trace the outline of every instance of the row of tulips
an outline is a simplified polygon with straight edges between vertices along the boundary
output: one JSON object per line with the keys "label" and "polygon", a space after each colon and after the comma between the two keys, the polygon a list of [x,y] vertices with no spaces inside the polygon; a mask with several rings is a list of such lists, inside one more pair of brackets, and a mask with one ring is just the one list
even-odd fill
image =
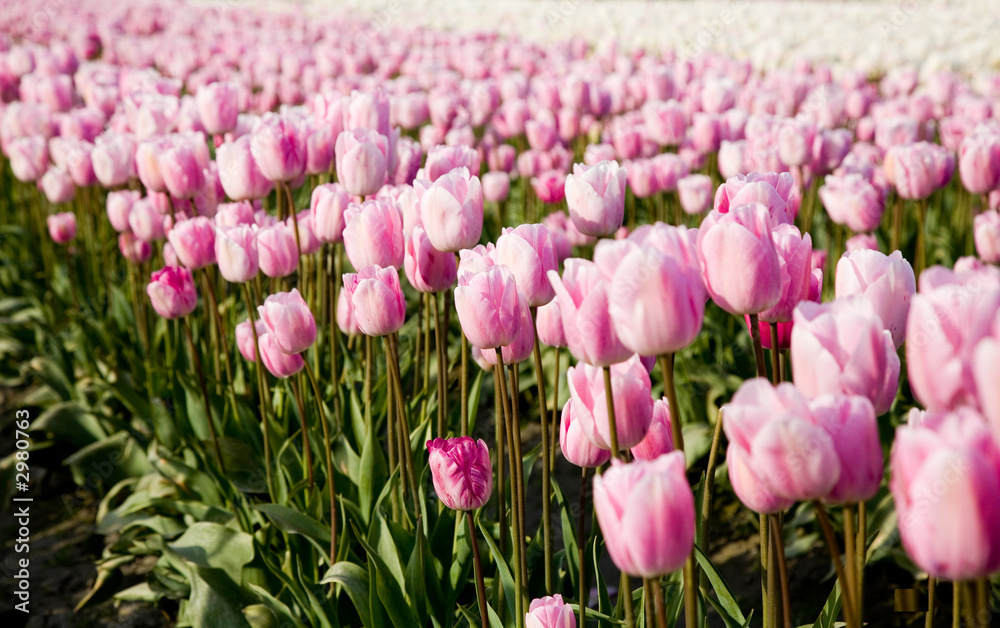
{"label": "row of tulips", "polygon": [[[571,565],[577,616],[563,603],[551,506],[562,491],[551,475],[559,456],[593,475],[594,510],[605,549],[621,573],[616,618],[636,624],[632,576],[643,579],[642,621],[664,628],[682,607],[688,628],[702,624],[724,595],[708,553],[715,473],[725,439],[725,474],[739,501],[758,515],[764,625],[790,627],[793,617],[785,550],[785,516],[799,501],[813,506],[840,582],[843,621],[852,628],[864,623],[864,573],[868,551],[867,508],[885,482],[883,449],[891,445],[889,482],[904,548],[919,570],[969,591],[968,612],[987,610],[986,577],[1000,569],[1000,515],[992,498],[999,489],[1000,271],[1000,131],[992,117],[994,94],[978,94],[956,75],[940,75],[925,87],[899,73],[878,81],[823,65],[761,75],[743,63],[708,53],[695,59],[591,52],[580,46],[539,47],[514,40],[471,40],[415,30],[380,34],[367,49],[336,43],[302,17],[281,16],[289,30],[274,60],[251,47],[268,36],[266,12],[216,46],[203,37],[224,23],[219,11],[204,10],[202,28],[164,23],[139,8],[91,17],[87,25],[32,42],[15,25],[0,57],[0,144],[18,186],[17,219],[72,252],[64,259],[90,298],[110,300],[108,249],[116,231],[142,345],[146,394],[153,397],[153,362],[174,363],[177,338],[156,352],[157,337],[183,331],[205,413],[211,472],[227,483],[227,440],[237,433],[264,447],[265,491],[241,498],[307,510],[329,531],[327,567],[400,559],[366,547],[356,526],[377,516],[358,507],[367,477],[348,475],[343,426],[351,424],[356,450],[388,460],[386,519],[421,542],[445,516],[424,500],[426,467],[441,505],[464,513],[474,559],[478,618],[447,607],[435,619],[585,626],[589,596],[583,510]],[[703,481],[691,483],[684,431],[693,425],[676,372],[709,318],[726,314],[747,327],[756,371],[719,411]],[[528,415],[539,420],[541,496],[530,495],[521,427]],[[482,419],[470,358],[493,376],[493,425]],[[277,459],[293,438],[303,455],[301,485],[288,486]],[[904,409],[910,390],[918,402],[890,444],[882,439]],[[46,277],[55,277],[57,257],[50,241],[38,240]],[[490,549],[495,571],[488,594],[478,534]],[[538,536],[526,530],[527,513],[539,501],[542,513]],[[531,545],[540,547],[540,586],[531,587]],[[376,377],[376,337],[386,353],[384,387]],[[828,508],[842,515],[842,552]],[[934,231],[947,228],[959,241],[941,246]],[[699,586],[703,569],[713,579],[715,599]],[[577,362],[562,373],[558,361],[564,347]],[[483,521],[496,486],[495,525]],[[492,428],[492,447],[469,436]],[[739,608],[726,608],[727,621],[746,622]],[[247,425],[239,408],[249,402],[255,420]],[[531,387],[519,364],[532,359]],[[452,312],[462,333],[449,340]],[[684,598],[663,592],[673,582]]]}

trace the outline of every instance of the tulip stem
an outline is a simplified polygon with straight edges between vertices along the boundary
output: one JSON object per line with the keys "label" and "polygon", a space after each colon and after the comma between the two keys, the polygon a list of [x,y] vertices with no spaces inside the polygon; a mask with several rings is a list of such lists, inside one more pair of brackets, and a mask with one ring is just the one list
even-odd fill
{"label": "tulip stem", "polygon": [[226,472],[217,435],[212,416],[210,400],[200,358],[186,317],[183,317],[181,322],[186,334],[192,358],[198,377],[205,407],[206,417],[206,421],[212,441],[215,454],[221,470],[224,475]]}
{"label": "tulip stem", "polygon": [[925,234],[928,205],[928,201],[925,197],[918,202],[918,219],[917,236],[915,252],[915,275],[919,278],[920,274],[926,267]]}
{"label": "tulip stem", "polygon": [[782,601],[782,615],[784,628],[791,628],[791,617],[789,587],[787,571],[787,565],[785,557],[782,527],[782,523],[778,515],[770,515],[771,521],[771,534],[776,552],[776,560],[778,571],[780,590]]}
{"label": "tulip stem", "polygon": [[[850,588],[855,599],[857,599],[857,571],[855,545],[857,539],[855,530],[853,510],[849,504],[843,507],[844,529],[845,563],[845,572],[847,583]],[[857,622],[860,618],[857,616],[853,619]]]}
{"label": "tulip stem", "polygon": [[610,366],[603,367],[605,389],[609,427],[609,435],[612,455],[621,459],[623,462],[626,461],[624,453],[619,451],[619,446],[616,422]]}
{"label": "tulip stem", "polygon": [[[977,602],[975,589],[972,581],[965,581],[960,584],[963,591],[963,602],[962,606],[965,617],[966,626],[973,627],[977,626],[976,609]],[[958,585],[957,581],[955,584]]]}
{"label": "tulip stem", "polygon": [[756,312],[748,315],[750,320],[749,331],[753,347],[757,373],[757,377],[767,378],[766,364],[762,346],[759,328],[759,320]]}
{"label": "tulip stem", "polygon": [[537,308],[532,308],[532,321],[534,336],[533,351],[539,403],[539,418],[541,429],[541,444],[543,461],[542,474],[542,523],[544,558],[545,592],[551,595],[553,588],[552,560],[551,517],[550,509],[551,495],[550,473],[552,452],[549,443],[548,414],[546,404],[545,380],[542,362],[537,325]]}
{"label": "tulip stem", "polygon": [[933,628],[933,620],[935,609],[936,587],[936,579],[932,576],[928,578],[928,609],[925,615],[925,628]]}
{"label": "tulip stem", "polygon": [[468,435],[468,355],[470,350],[468,340],[464,333],[460,333],[461,343],[460,376],[460,433],[463,437]]}
{"label": "tulip stem", "polygon": [[421,512],[417,482],[412,459],[412,450],[410,440],[410,429],[406,407],[402,392],[402,384],[399,364],[398,341],[397,334],[395,332],[384,338],[387,348],[388,369],[393,382],[400,434],[400,450],[403,466],[405,470],[410,490],[413,495],[415,515],[417,519],[421,519]]}
{"label": "tulip stem", "polygon": [[858,503],[858,527],[855,548],[855,566],[857,571],[856,584],[856,608],[859,624],[863,625],[864,605],[864,573],[867,555],[867,507],[866,502],[862,501]]}
{"label": "tulip stem", "polygon": [[697,628],[698,624],[698,585],[693,553],[692,549],[692,555],[688,556],[683,568],[684,586],[684,601],[685,623],[686,628]]}
{"label": "tulip stem", "polygon": [[[429,387],[430,381],[430,366],[431,344],[431,321],[432,315],[430,301],[436,296],[431,293],[424,293],[422,297],[423,307],[425,314],[423,322],[424,336],[423,371],[423,389],[425,390]],[[424,406],[426,409],[426,402]],[[426,417],[422,416],[422,419]]]}
{"label": "tulip stem", "polygon": [[769,322],[768,325],[770,333],[771,348],[770,352],[772,369],[772,381],[776,387],[782,381],[781,377],[780,368],[778,333],[777,322]]}
{"label": "tulip stem", "polygon": [[332,459],[331,439],[329,427],[320,390],[314,373],[308,361],[304,360],[306,373],[311,384],[316,402],[319,417],[323,431],[325,464],[327,475],[328,494],[330,502],[331,529],[330,534],[330,565],[332,566],[335,562],[337,543],[337,517],[336,492],[334,470]]}
{"label": "tulip stem", "polygon": [[670,353],[661,355],[659,359],[664,378],[664,393],[667,397],[671,416],[670,419],[672,437],[675,450],[684,452],[684,441],[681,426],[681,414],[677,397],[674,374],[675,354]]}
{"label": "tulip stem", "polygon": [[473,519],[473,513],[470,511],[466,511],[467,520],[474,561],[477,587],[477,594],[478,602],[481,618],[481,624],[482,628],[489,628],[488,613],[486,603],[485,587],[479,546]]}
{"label": "tulip stem", "polygon": [[[511,526],[512,530],[515,587],[517,595],[515,602],[515,617],[518,628],[524,628],[524,595],[522,589],[521,567],[522,557],[520,540],[516,537],[520,536],[520,526],[516,523],[519,519],[519,502],[517,498],[517,461],[515,456],[514,439],[515,439],[506,384],[506,375],[503,370],[502,350],[496,351],[497,360],[494,371],[499,382],[503,419],[509,445],[508,453],[511,470],[511,514],[516,524]],[[501,532],[506,532],[502,527]]]}
{"label": "tulip stem", "polygon": [[559,394],[560,372],[560,360],[561,352],[559,348],[554,347],[555,359],[553,385],[553,393],[552,416],[549,428],[551,452],[550,457],[550,473],[554,470],[557,448],[560,446],[557,432],[559,428]]}
{"label": "tulip stem", "polygon": [[659,577],[650,580],[652,587],[652,591],[654,599],[654,606],[656,617],[657,628],[668,628],[664,601],[664,597]]}
{"label": "tulip stem", "polygon": [[903,199],[897,193],[893,211],[893,219],[890,246],[891,251],[899,250],[901,243],[903,216]]}
{"label": "tulip stem", "polygon": [[962,599],[962,583],[956,580],[952,582],[953,588],[952,617],[952,628],[961,628],[961,609],[963,600]]}
{"label": "tulip stem", "polygon": [[578,568],[579,613],[578,628],[585,628],[585,611],[588,601],[585,577],[585,550],[586,546],[585,531],[587,485],[587,467],[581,467],[581,480],[579,500],[579,509],[577,535],[578,557]]}
{"label": "tulip stem", "polygon": [[990,585],[986,577],[976,579],[976,620],[979,625],[985,628],[988,624],[990,615]]}
{"label": "tulip stem", "polygon": [[238,424],[240,420],[235,394],[234,382],[230,360],[228,343],[225,331],[218,308],[214,282],[211,281],[207,268],[203,268],[202,275],[204,289],[209,301],[209,305],[213,315],[212,320],[219,340],[221,344],[221,350],[230,402],[234,413],[234,419]]}
{"label": "tulip stem", "polygon": [[287,192],[287,201],[293,224],[295,231],[295,236],[298,259],[300,283],[304,283],[305,275],[304,270],[302,267],[303,258],[302,260],[301,238],[297,220],[297,213],[291,189],[287,182],[280,182],[278,187],[284,186]]}
{"label": "tulip stem", "polygon": [[251,328],[254,340],[255,369],[261,410],[262,431],[265,460],[265,467],[267,490],[273,503],[274,497],[273,482],[271,464],[271,454],[267,408],[269,403],[266,397],[266,376],[263,371],[263,362],[259,346],[259,339],[254,318],[254,309],[249,287],[246,282],[241,285],[247,311],[249,324]]}
{"label": "tulip stem", "polygon": [[624,606],[625,622],[626,628],[635,628],[635,623],[631,579],[629,574],[622,570],[620,577],[620,581],[619,590],[617,596],[617,602]]}
{"label": "tulip stem", "polygon": [[700,545],[707,552],[709,551],[710,529],[715,472],[721,439],[723,420],[722,407],[718,412],[708,459],[705,480],[705,487],[702,505],[702,512],[699,524],[701,526]]}
{"label": "tulip stem", "polygon": [[837,576],[840,583],[843,601],[843,615],[848,628],[857,628],[855,621],[856,616],[853,592],[848,585],[836,540],[829,518],[821,502],[815,500],[813,504],[817,514],[825,540],[828,546]]}
{"label": "tulip stem", "polygon": [[500,381],[498,370],[494,367],[493,372],[494,378],[495,398],[495,435],[497,470],[497,512],[499,528],[501,532],[499,539],[499,546],[501,554],[506,555],[507,528],[506,519],[505,458],[505,425],[503,414],[505,409],[500,393]]}
{"label": "tulip stem", "polygon": [[443,319],[440,306],[438,302],[437,294],[432,294],[431,299],[434,312],[435,322],[436,355],[437,367],[437,437],[446,438],[446,375],[447,371],[444,329]]}
{"label": "tulip stem", "polygon": [[759,533],[762,599],[762,621],[764,628],[771,627],[771,622],[769,613],[771,605],[768,594],[769,590],[769,573],[768,562],[770,542],[769,529],[769,520],[767,514],[759,513]]}
{"label": "tulip stem", "polygon": [[304,400],[299,383],[300,376],[293,376],[290,381],[300,415],[300,420],[304,454],[304,464],[306,468],[306,473],[308,481],[308,486],[311,490],[315,485],[311,444],[309,436],[308,424]]}
{"label": "tulip stem", "polygon": [[[519,528],[519,538],[521,557],[522,582],[527,583],[528,579],[527,568],[526,531],[525,512],[526,514],[524,471],[519,412],[519,385],[518,372],[515,364],[508,364],[507,368],[510,375],[510,400],[513,435],[513,447],[517,463],[513,476],[517,482],[516,496],[518,501],[518,516],[516,520]],[[502,352],[499,347],[496,352],[498,362],[502,364]]]}

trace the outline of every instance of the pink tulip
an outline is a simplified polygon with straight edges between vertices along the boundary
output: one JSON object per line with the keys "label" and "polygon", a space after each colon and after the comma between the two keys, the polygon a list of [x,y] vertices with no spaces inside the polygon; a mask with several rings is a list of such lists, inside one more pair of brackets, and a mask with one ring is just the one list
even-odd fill
{"label": "pink tulip", "polygon": [[561,595],[556,595],[535,599],[530,603],[528,612],[525,617],[525,628],[576,628],[576,618],[571,607],[564,603]]}
{"label": "pink tulip", "polygon": [[652,139],[662,146],[678,146],[684,138],[686,126],[686,115],[681,104],[674,100],[665,102],[650,101],[643,106],[642,111],[646,129]]}
{"label": "pink tulip", "polygon": [[181,263],[192,271],[214,264],[216,260],[215,249],[215,229],[210,218],[197,217],[178,222],[169,232],[168,239]]}
{"label": "pink tulip", "polygon": [[641,442],[631,448],[631,453],[636,459],[645,460],[654,460],[660,456],[669,453],[674,450],[668,398],[664,397],[654,402],[651,422],[648,432]]}
{"label": "pink tulip", "polygon": [[53,204],[62,204],[70,202],[75,196],[76,187],[66,170],[57,166],[51,168],[40,178],[39,185],[49,202]]}
{"label": "pink tulip", "polygon": [[950,414],[930,412],[917,419],[911,414],[910,424],[898,427],[890,463],[891,471],[890,488],[894,498],[898,515],[898,526],[903,546],[916,565],[934,577],[956,581],[971,580],[989,575],[1000,568],[1000,507],[995,498],[1000,490],[1000,449],[981,416],[971,409],[964,408]]}
{"label": "pink tulip", "polygon": [[343,233],[345,225],[345,212],[351,201],[351,197],[345,188],[338,183],[330,183],[317,186],[312,192],[310,207],[313,219],[313,228],[318,239],[322,242],[330,242],[335,243],[343,241]]}
{"label": "pink tulip", "polygon": [[483,190],[484,200],[492,202],[502,202],[508,198],[510,186],[510,178],[507,172],[499,171],[492,171],[484,174],[481,181]]}
{"label": "pink tulip", "polygon": [[515,278],[519,292],[523,295],[530,307],[538,307],[548,303],[556,296],[546,273],[557,269],[554,244],[548,229],[543,224],[524,224],[514,228],[504,228],[502,234],[497,241],[494,257],[495,263],[506,265],[511,271]]}
{"label": "pink tulip", "polygon": [[258,199],[267,196],[273,187],[273,183],[263,175],[251,152],[252,137],[247,134],[231,142],[227,142],[218,147],[216,154],[216,160],[218,167],[218,172],[222,187],[229,198],[237,201]]}
{"label": "pink tulip", "polygon": [[134,202],[128,216],[129,229],[140,239],[150,243],[165,238],[164,218],[154,206],[151,200],[147,197]]}
{"label": "pink tulip", "polygon": [[215,224],[220,227],[228,227],[240,225],[246,225],[251,226],[255,224],[255,207],[248,201],[239,201],[241,202],[225,203],[218,205],[216,214],[214,218]]}
{"label": "pink tulip", "polygon": [[433,248],[422,227],[416,225],[406,240],[404,264],[405,273],[410,284],[420,292],[440,292],[448,289],[454,284],[457,278],[457,267],[454,254],[441,252]]}
{"label": "pink tulip", "polygon": [[129,215],[135,202],[141,198],[141,192],[130,190],[108,192],[106,207],[108,219],[115,231],[120,232],[130,232],[129,219]]}
{"label": "pink tulip", "polygon": [[214,246],[215,257],[218,265],[220,274],[228,281],[235,283],[245,283],[257,275],[259,268],[259,259],[255,232],[250,226],[242,224],[228,227],[218,227],[215,237]]}
{"label": "pink tulip", "polygon": [[974,194],[982,194],[990,192],[1000,184],[1000,136],[983,134],[966,137],[962,142],[959,152],[958,168],[962,182],[968,191]]}
{"label": "pink tulip", "polygon": [[219,81],[209,84],[199,89],[195,95],[199,117],[207,133],[214,135],[227,133],[236,129],[239,111],[239,96],[237,87],[231,83]]}
{"label": "pink tulip", "polygon": [[287,353],[301,353],[310,347],[316,339],[317,332],[315,319],[307,304],[297,289],[293,288],[291,292],[276,293],[268,296],[262,305],[257,308],[261,319],[266,324],[269,334],[273,335],[278,346]]}
{"label": "pink tulip", "polygon": [[152,248],[148,242],[138,239],[135,235],[130,232],[120,233],[118,240],[119,249],[123,257],[129,262],[139,264],[143,263],[151,257],[152,253]]}
{"label": "pink tulip", "polygon": [[565,187],[566,177],[561,171],[554,170],[546,170],[531,178],[530,182],[536,195],[541,202],[547,204],[559,203],[563,201],[565,197]]}
{"label": "pink tulip", "polygon": [[875,410],[868,398],[857,396],[827,395],[811,400],[809,407],[818,425],[825,429],[830,436],[841,464],[841,472],[837,483],[824,499],[837,503],[862,502],[874,497],[880,487],[883,475],[883,459]]}
{"label": "pink tulip", "polygon": [[167,187],[160,166],[160,155],[173,146],[176,137],[170,136],[159,136],[141,142],[136,146],[135,158],[137,175],[147,191],[160,192],[167,192]]}
{"label": "pink tulip", "polygon": [[46,220],[50,237],[56,244],[64,244],[75,238],[77,229],[75,214],[71,212],[64,212],[48,216]]}
{"label": "pink tulip", "polygon": [[610,556],[617,567],[625,572],[645,578],[655,578],[678,570],[690,555],[694,541],[695,527],[694,498],[686,478],[684,455],[678,451],[650,461],[637,460],[628,464],[613,459],[611,468],[594,479],[594,507]]}
{"label": "pink tulip", "polygon": [[9,144],[7,148],[7,156],[10,162],[10,166],[15,178],[23,182],[33,182],[41,178],[47,170],[49,155],[45,138],[36,136],[18,138]]}
{"label": "pink tulip", "polygon": [[977,215],[974,220],[974,239],[977,254],[985,263],[1000,264],[1000,212],[992,210]]}
{"label": "pink tulip", "polygon": [[423,156],[423,152],[420,144],[405,137],[400,137],[394,139],[395,147],[395,170],[388,175],[389,182],[398,185],[411,185],[415,179],[420,167]]}
{"label": "pink tulip", "polygon": [[750,509],[762,513],[774,513],[789,507],[793,501],[823,498],[836,486],[842,471],[835,444],[827,431],[818,424],[801,393],[791,384],[786,382],[774,387],[763,378],[756,378],[743,383],[729,404],[723,407],[723,427],[730,444],[726,454],[730,480],[738,498]]}
{"label": "pink tulip", "polygon": [[954,156],[943,147],[925,142],[916,143],[893,147],[886,155],[885,167],[887,175],[901,197],[907,199],[925,199],[936,189],[946,184],[954,171]]}
{"label": "pink tulip", "polygon": [[898,250],[888,256],[873,250],[846,252],[838,262],[836,271],[836,295],[838,299],[855,295],[863,295],[870,300],[885,327],[891,334],[895,348],[902,346],[906,333],[906,320],[911,299],[916,290],[916,284],[912,267]]}
{"label": "pink tulip", "polygon": [[[618,446],[622,449],[628,449],[640,443],[647,434],[652,420],[653,402],[650,393],[651,385],[648,373],[636,355],[627,361],[611,366],[611,379],[616,420]],[[568,369],[567,380],[573,405],[573,418],[580,421],[581,427],[588,438],[597,446],[604,449],[611,449],[610,431],[603,368],[582,363]]]}
{"label": "pink tulip", "polygon": [[447,439],[439,438],[426,442],[429,453],[429,465],[436,494],[443,504],[454,510],[471,511],[480,508],[487,502],[492,493],[493,478],[488,448],[483,440],[475,441],[468,436]]}
{"label": "pink tulip", "polygon": [[338,327],[343,333],[349,336],[353,336],[363,333],[358,325],[353,306],[349,297],[345,290],[341,290],[339,294],[337,306],[336,316]]}
{"label": "pink tulip", "polygon": [[357,270],[372,265],[398,268],[403,265],[405,254],[403,233],[402,216],[398,208],[393,202],[380,198],[376,198],[359,204],[351,203],[344,214],[345,227],[343,233],[345,249],[351,263]]}
{"label": "pink tulip", "polygon": [[317,238],[313,228],[313,218],[310,209],[304,209],[297,213],[293,220],[291,216],[285,219],[286,225],[292,230],[293,236],[296,232],[296,223],[298,232],[298,245],[303,256],[311,255],[319,251],[322,246],[322,242]]}
{"label": "pink tulip", "polygon": [[588,260],[574,258],[566,261],[562,278],[553,270],[547,274],[556,294],[562,316],[563,328],[568,348],[576,359],[596,366],[606,366],[626,360],[633,352],[626,348],[618,337],[609,314],[609,299],[610,287],[595,263]]}
{"label": "pink tulip", "polygon": [[345,131],[352,131],[359,128],[371,129],[384,136],[388,137],[390,132],[390,101],[388,96],[382,88],[377,86],[371,91],[353,91],[349,98],[345,99],[345,106],[343,110],[343,127]]}
{"label": "pink tulip", "polygon": [[265,178],[273,182],[290,182],[303,174],[307,158],[306,147],[307,131],[302,120],[290,115],[281,115],[268,111],[258,121],[250,138],[250,150],[254,161]]}
{"label": "pink tulip", "polygon": [[438,145],[430,149],[427,154],[426,164],[418,176],[419,178],[433,182],[458,168],[467,168],[471,176],[477,176],[480,171],[480,157],[478,152],[472,148],[463,145],[451,146]]}
{"label": "pink tulip", "polygon": [[773,242],[771,223],[766,206],[759,203],[730,208],[726,214],[716,209],[709,213],[702,223],[698,233],[698,256],[703,271],[706,288],[714,301],[726,311],[739,315],[757,313],[772,307],[780,300],[782,292],[780,261]]}
{"label": "pink tulip", "polygon": [[573,223],[580,232],[586,235],[599,237],[612,234],[621,226],[624,216],[624,208],[626,177],[626,170],[620,167],[616,161],[605,161],[589,167],[581,164],[575,164],[573,174],[566,176],[566,200]]}
{"label": "pink tulip", "polygon": [[845,248],[846,252],[869,250],[874,251],[879,251],[879,248],[877,240],[875,236],[871,234],[858,234],[848,238],[845,244]]}
{"label": "pink tulip", "polygon": [[788,172],[776,173],[771,172],[765,173],[753,172],[747,175],[738,175],[727,180],[716,192],[714,208],[721,213],[727,213],[731,207],[757,202],[766,206],[773,224],[793,222],[801,198],[797,196],[794,178]]}
{"label": "pink tulip", "polygon": [[483,222],[483,192],[480,180],[465,167],[459,167],[441,176],[433,182],[418,179],[413,183],[419,200],[419,212],[421,221],[431,243],[437,250],[452,253],[474,247],[480,239]]}
{"label": "pink tulip", "polygon": [[990,335],[980,340],[973,351],[971,363],[978,405],[985,417],[990,421],[995,434],[1000,434],[1000,388],[995,385],[997,378],[1000,373],[1000,317],[995,317]]}
{"label": "pink tulip", "polygon": [[877,187],[858,174],[847,174],[843,176],[830,175],[826,177],[824,185],[819,188],[819,196],[831,220],[838,224],[845,225],[854,232],[868,232],[878,228],[885,208],[883,194]]}
{"label": "pink tulip", "polygon": [[521,298],[517,290],[514,276],[506,266],[492,266],[480,272],[467,272],[459,274],[458,285],[455,289],[455,305],[462,329],[471,344],[483,349],[500,347],[511,344],[517,337],[521,320],[520,303]]}
{"label": "pink tulip", "polygon": [[347,274],[343,275],[344,289],[351,304],[351,310],[361,332],[370,336],[384,336],[396,332],[402,327],[406,312],[406,302],[400,284],[397,270],[393,267],[383,268],[375,265],[362,268],[357,274]]}
{"label": "pink tulip", "polygon": [[175,319],[188,315],[195,309],[197,302],[197,296],[191,271],[185,268],[173,266],[168,266],[153,273],[146,290],[155,311],[162,317],[168,319]]}
{"label": "pink tulip", "polygon": [[714,190],[711,178],[707,175],[695,174],[683,178],[677,181],[677,188],[681,206],[686,213],[691,215],[703,213],[712,207]]}
{"label": "pink tulip", "polygon": [[697,112],[691,116],[690,136],[693,142],[695,150],[702,154],[707,154],[718,150],[722,139],[722,128],[723,118],[715,113]]}
{"label": "pink tulip", "polygon": [[558,300],[554,300],[549,303],[537,309],[536,318],[537,329],[539,340],[542,344],[552,347],[559,348],[567,346],[562,324],[562,317],[559,305]]}
{"label": "pink tulip", "polygon": [[[248,319],[236,325],[235,336],[237,346],[243,358],[250,362],[257,362],[257,357],[256,346],[254,334],[254,330],[250,327],[251,323]],[[267,333],[267,327],[259,318],[254,321],[256,329],[257,343],[263,335]]]}
{"label": "pink tulip", "polygon": [[269,277],[284,277],[292,273],[298,267],[298,251],[294,231],[282,222],[257,231],[257,243],[259,266],[260,271]]}
{"label": "pink tulip", "polygon": [[306,163],[305,170],[306,174],[321,174],[330,172],[334,157],[334,147],[335,137],[328,126],[310,126],[306,141]]}
{"label": "pink tulip", "polygon": [[560,436],[560,447],[564,458],[574,465],[585,468],[595,468],[603,465],[611,458],[610,450],[597,447],[585,434],[580,423],[573,415],[573,402],[571,398],[564,406],[561,413]]}
{"label": "pink tulip", "polygon": [[789,322],[792,318],[792,311],[798,303],[808,298],[810,289],[812,265],[811,257],[812,247],[811,237],[808,233],[802,236],[797,228],[789,224],[778,224],[773,231],[774,245],[779,257],[780,265],[782,293],[777,305],[759,313],[759,320],[767,322]]}
{"label": "pink tulip", "polygon": [[337,174],[340,181],[351,195],[363,196],[375,194],[385,183],[390,164],[388,139],[372,130],[364,128],[357,128],[351,131],[344,131],[337,137],[335,149]]}
{"label": "pink tulip", "polygon": [[281,349],[273,333],[266,333],[258,337],[260,352],[264,365],[273,376],[282,379],[290,377],[301,371],[305,366],[303,356],[297,353],[287,353]]}
{"label": "pink tulip", "polygon": [[92,167],[96,178],[103,187],[110,188],[125,184],[132,177],[136,176],[135,158],[136,154],[136,144],[130,136],[109,133],[97,138],[97,142],[91,153]]}
{"label": "pink tulip", "polygon": [[[679,181],[687,177],[689,173],[688,166],[680,156],[672,153],[663,153],[650,159],[656,179],[654,187],[657,191],[666,192],[678,190]],[[712,192],[709,191],[709,203],[707,208],[711,206]],[[705,175],[693,175],[698,178]]]}

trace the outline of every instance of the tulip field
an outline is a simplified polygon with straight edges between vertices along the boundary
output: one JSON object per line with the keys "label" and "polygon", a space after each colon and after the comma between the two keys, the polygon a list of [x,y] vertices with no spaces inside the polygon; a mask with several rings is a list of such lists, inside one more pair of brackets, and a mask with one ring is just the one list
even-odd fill
{"label": "tulip field", "polygon": [[[1000,590],[1000,60],[971,37],[949,58],[930,23],[968,26],[989,39],[997,7],[901,3],[898,23],[889,3],[837,3],[845,14],[880,16],[859,35],[794,38],[793,30],[761,39],[747,3],[648,3],[651,19],[677,9],[678,23],[650,30],[633,2],[498,3],[477,17],[469,4],[354,6],[159,2],[118,3],[0,0],[0,613],[9,626],[108,626],[458,628],[998,626]],[[830,11],[833,3],[786,2],[791,15]],[[600,37],[602,18],[615,33],[638,32],[628,43]],[[896,28],[931,43],[891,45]],[[518,32],[517,14],[547,20]],[[811,34],[824,18],[800,21]]]}

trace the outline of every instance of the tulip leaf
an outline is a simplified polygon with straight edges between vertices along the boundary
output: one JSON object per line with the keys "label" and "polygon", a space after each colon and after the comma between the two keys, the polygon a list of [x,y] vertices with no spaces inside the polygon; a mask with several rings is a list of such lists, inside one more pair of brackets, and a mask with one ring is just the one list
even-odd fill
{"label": "tulip leaf", "polygon": [[836,581],[832,590],[819,616],[813,626],[813,628],[833,628],[837,624],[836,620],[840,612],[842,601],[840,586],[839,581]]}
{"label": "tulip leaf", "polygon": [[368,562],[374,566],[376,578],[375,587],[379,598],[389,616],[390,620],[396,628],[411,628],[419,624],[416,619],[389,567],[382,559],[375,548],[368,544],[360,534],[356,533],[358,539],[367,554]]}
{"label": "tulip leaf", "polygon": [[323,556],[329,556],[329,540],[330,532],[327,526],[298,511],[288,507],[277,504],[257,504],[251,507],[262,513],[278,528],[284,532],[291,534],[297,534],[305,537],[316,546]]}
{"label": "tulip leaf", "polygon": [[699,547],[694,547],[696,560],[708,578],[714,589],[720,605],[725,612],[719,612],[723,617],[727,617],[741,626],[747,621],[739,606],[731,589],[709,558],[705,555]]}
{"label": "tulip leaf", "polygon": [[241,583],[243,567],[252,560],[254,555],[253,540],[249,534],[211,522],[195,522],[180,537],[168,545],[174,552],[186,560],[201,567],[220,569],[225,572],[234,583]]}
{"label": "tulip leaf", "polygon": [[[617,619],[595,610],[588,607],[584,609],[586,619],[592,619],[619,625],[623,625],[625,621]],[[578,615],[579,607],[579,603],[571,603],[566,605],[573,610],[574,615]]]}
{"label": "tulip leaf", "polygon": [[359,615],[363,626],[372,626],[370,608],[368,571],[359,565],[345,561],[334,563],[319,582],[323,584],[335,583],[342,585],[346,591]]}
{"label": "tulip leaf", "polygon": [[560,486],[555,477],[550,477],[553,493],[560,510],[563,541],[567,563],[570,568],[570,577],[574,590],[578,590],[580,573],[579,546],[575,528],[576,524],[573,520],[571,511]]}
{"label": "tulip leaf", "polygon": [[598,594],[598,611],[606,615],[612,608],[605,580],[600,568],[600,541],[596,530],[592,542],[591,552],[596,583]]}
{"label": "tulip leaf", "polygon": [[515,597],[516,591],[515,582],[510,569],[505,558],[489,534],[484,525],[481,522],[479,526],[480,531],[480,535],[487,544],[497,566],[504,591],[504,596],[509,617],[516,617],[515,606]]}
{"label": "tulip leaf", "polygon": [[405,586],[405,580],[402,564],[400,560],[400,550],[395,543],[386,519],[376,510],[367,541],[369,545],[375,548],[400,590]]}
{"label": "tulip leaf", "polygon": [[426,583],[428,579],[426,578],[425,561],[424,540],[422,528],[422,519],[418,519],[415,529],[416,536],[406,569],[406,588],[413,603],[414,609],[421,626],[425,625],[428,617]]}

